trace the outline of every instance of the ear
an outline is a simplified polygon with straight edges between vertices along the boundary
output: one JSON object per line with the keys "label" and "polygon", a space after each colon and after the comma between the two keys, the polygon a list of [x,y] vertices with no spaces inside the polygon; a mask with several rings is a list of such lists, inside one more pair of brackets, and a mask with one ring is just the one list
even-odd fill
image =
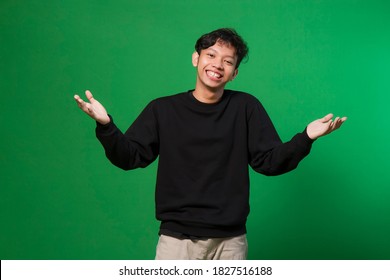
{"label": "ear", "polygon": [[231,80],[232,81],[235,79],[238,74],[238,68],[236,68],[233,73]]}
{"label": "ear", "polygon": [[192,63],[194,67],[197,67],[198,66],[199,54],[195,51],[192,55]]}

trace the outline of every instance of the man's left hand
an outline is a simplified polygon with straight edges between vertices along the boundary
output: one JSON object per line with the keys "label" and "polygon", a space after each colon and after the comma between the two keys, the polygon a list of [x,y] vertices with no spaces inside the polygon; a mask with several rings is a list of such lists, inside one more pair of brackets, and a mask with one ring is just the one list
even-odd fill
{"label": "man's left hand", "polygon": [[347,117],[336,117],[333,121],[333,114],[329,114],[324,117],[320,119],[318,119],[312,122],[307,126],[307,130],[306,130],[309,137],[314,140],[322,136],[324,136],[336,130],[341,127],[341,126],[347,119]]}

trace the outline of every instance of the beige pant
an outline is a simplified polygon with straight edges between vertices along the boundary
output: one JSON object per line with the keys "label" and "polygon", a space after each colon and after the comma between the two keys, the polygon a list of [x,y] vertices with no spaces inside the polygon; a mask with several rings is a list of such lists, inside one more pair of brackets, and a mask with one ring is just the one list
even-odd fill
{"label": "beige pant", "polygon": [[197,240],[185,239],[180,239],[164,235],[161,235],[158,242],[156,252],[156,260],[246,260],[248,248],[246,234],[241,235],[241,236],[229,238],[213,238]]}

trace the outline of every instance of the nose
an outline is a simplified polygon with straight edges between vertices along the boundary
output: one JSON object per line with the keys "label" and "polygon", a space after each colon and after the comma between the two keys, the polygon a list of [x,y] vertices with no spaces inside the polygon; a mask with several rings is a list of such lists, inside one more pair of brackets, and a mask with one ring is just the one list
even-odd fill
{"label": "nose", "polygon": [[216,60],[213,65],[214,67],[220,70],[223,70],[223,61],[217,60]]}

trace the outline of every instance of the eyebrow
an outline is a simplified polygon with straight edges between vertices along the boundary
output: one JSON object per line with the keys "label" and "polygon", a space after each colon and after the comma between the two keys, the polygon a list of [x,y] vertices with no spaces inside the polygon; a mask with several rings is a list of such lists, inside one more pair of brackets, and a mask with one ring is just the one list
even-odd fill
{"label": "eyebrow", "polygon": [[[204,50],[210,50],[216,53],[220,53],[218,51],[211,47],[208,48]],[[233,56],[228,55],[224,56],[232,59],[235,59],[237,57]]]}

